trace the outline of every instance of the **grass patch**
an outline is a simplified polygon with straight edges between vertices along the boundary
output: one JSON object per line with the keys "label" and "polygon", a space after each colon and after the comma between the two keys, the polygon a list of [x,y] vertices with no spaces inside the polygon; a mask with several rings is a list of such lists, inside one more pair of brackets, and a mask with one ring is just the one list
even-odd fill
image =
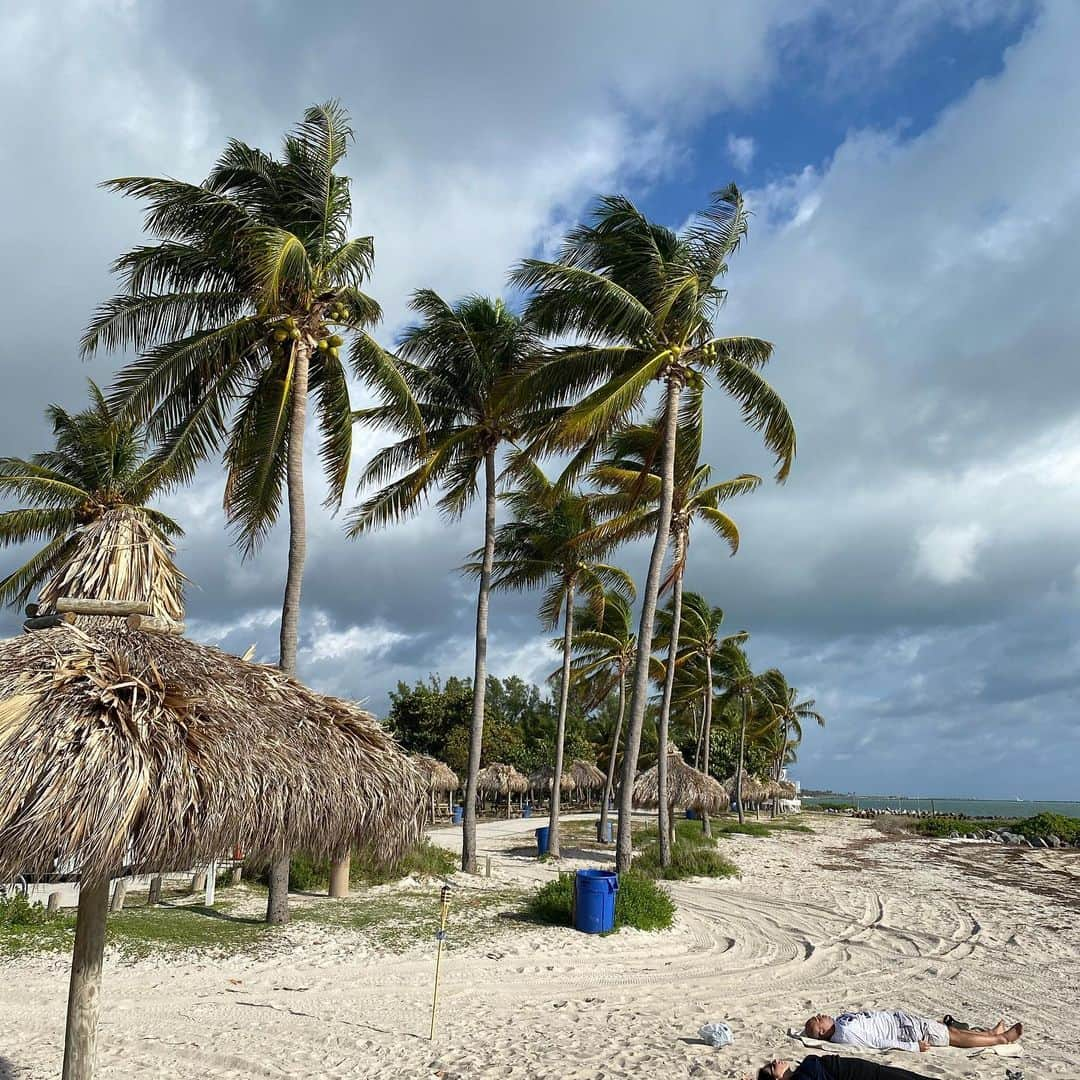
{"label": "grass patch", "polygon": [[640,844],[639,853],[633,860],[633,867],[635,871],[651,879],[672,880],[681,880],[693,877],[706,877],[719,878],[737,876],[739,871],[734,864],[722,857],[716,848],[716,839],[704,835],[699,821],[676,820],[676,840],[671,849],[671,864],[665,868],[660,865],[659,839],[653,831],[647,840]]}
{"label": "grass patch", "polygon": [[71,949],[74,939],[75,916],[59,912],[50,914],[41,903],[30,903],[20,893],[0,900],[0,956],[9,957],[30,953],[63,951]]}
{"label": "grass patch", "polygon": [[137,958],[164,951],[207,950],[237,952],[253,946],[268,928],[260,918],[235,916],[228,912],[229,905],[219,903],[214,909],[196,905],[178,905],[164,904],[154,907],[135,908],[117,913],[109,917],[107,943],[118,946],[128,957]]}
{"label": "grass patch", "polygon": [[1005,818],[985,819],[958,818],[945,815],[905,820],[905,827],[918,835],[933,838],[947,838],[953,833],[969,831],[974,827],[980,830],[1007,829],[1031,839],[1038,837],[1047,838],[1054,834],[1067,843],[1080,844],[1080,819],[1045,812],[1026,819]]}
{"label": "grass patch", "polygon": [[[668,893],[652,879],[633,870],[629,873],[620,876],[615,908],[615,931],[628,927],[649,931],[668,929],[673,922],[675,907]],[[526,910],[532,920],[550,925],[572,926],[571,910],[573,895],[574,875],[566,874],[545,884],[531,897]]]}
{"label": "grass patch", "polygon": [[350,879],[353,884],[377,885],[389,883],[409,876],[426,877],[448,877],[458,869],[458,858],[452,850],[432,844],[425,839],[404,854],[401,858],[391,865],[380,865],[363,852],[354,854],[351,866]]}

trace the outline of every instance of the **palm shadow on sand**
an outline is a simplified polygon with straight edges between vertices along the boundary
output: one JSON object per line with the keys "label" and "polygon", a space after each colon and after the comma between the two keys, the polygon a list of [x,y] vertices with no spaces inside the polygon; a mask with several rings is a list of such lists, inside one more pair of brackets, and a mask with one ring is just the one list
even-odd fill
{"label": "palm shadow on sand", "polygon": [[14,1065],[6,1058],[0,1056],[0,1080],[13,1080],[16,1076]]}

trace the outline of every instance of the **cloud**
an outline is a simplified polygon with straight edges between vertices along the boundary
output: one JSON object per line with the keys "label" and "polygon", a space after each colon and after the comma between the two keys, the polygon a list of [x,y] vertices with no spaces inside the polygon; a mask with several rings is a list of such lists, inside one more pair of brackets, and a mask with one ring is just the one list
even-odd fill
{"label": "cloud", "polygon": [[737,169],[744,172],[748,171],[754,159],[757,147],[754,138],[750,136],[737,136],[730,133],[727,138],[727,149],[729,157]]}

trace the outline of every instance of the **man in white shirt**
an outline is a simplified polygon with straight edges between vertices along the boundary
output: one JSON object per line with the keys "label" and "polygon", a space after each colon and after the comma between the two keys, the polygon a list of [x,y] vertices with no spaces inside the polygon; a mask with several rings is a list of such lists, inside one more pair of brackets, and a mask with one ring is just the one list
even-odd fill
{"label": "man in white shirt", "polygon": [[931,1046],[982,1047],[1014,1042],[1022,1036],[1022,1026],[1019,1022],[1007,1029],[1001,1020],[991,1031],[978,1031],[949,1027],[940,1022],[899,1010],[887,1011],[864,1011],[843,1014],[834,1018],[826,1014],[819,1014],[807,1020],[804,1029],[806,1035],[819,1040],[877,1049],[900,1049],[915,1052],[928,1050]]}

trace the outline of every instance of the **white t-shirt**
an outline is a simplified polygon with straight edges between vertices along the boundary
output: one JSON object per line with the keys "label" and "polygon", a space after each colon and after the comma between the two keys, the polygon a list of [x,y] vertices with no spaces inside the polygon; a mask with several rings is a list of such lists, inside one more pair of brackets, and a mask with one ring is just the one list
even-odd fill
{"label": "white t-shirt", "polygon": [[866,1011],[844,1014],[835,1018],[835,1030],[830,1041],[858,1046],[881,1049],[901,1049],[909,1051],[919,1051],[918,1041],[926,1037],[927,1020],[901,1010],[891,1011]]}

